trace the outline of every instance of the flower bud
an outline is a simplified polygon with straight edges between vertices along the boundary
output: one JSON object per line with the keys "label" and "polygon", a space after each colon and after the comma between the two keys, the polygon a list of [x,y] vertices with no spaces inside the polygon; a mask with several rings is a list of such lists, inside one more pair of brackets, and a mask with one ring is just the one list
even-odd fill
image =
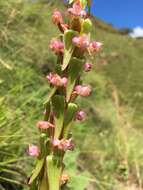
{"label": "flower bud", "polygon": [[90,63],[85,63],[84,66],[84,70],[85,72],[89,72],[92,68],[92,64]]}
{"label": "flower bud", "polygon": [[50,45],[51,46],[49,46],[51,50],[57,54],[65,52],[64,51],[64,46],[63,42],[62,42],[59,40],[53,39],[52,41],[51,39]]}
{"label": "flower bud", "polygon": [[68,175],[66,174],[62,174],[61,179],[61,183],[62,185],[66,184],[69,180],[70,179]]}
{"label": "flower bud", "polygon": [[94,41],[90,43],[89,46],[89,50],[92,54],[93,53],[100,50],[103,45],[101,42],[98,42]]}
{"label": "flower bud", "polygon": [[86,97],[90,95],[92,90],[91,87],[92,86],[87,85],[89,86],[85,86],[77,85],[75,88],[76,93],[81,96]]}
{"label": "flower bud", "polygon": [[39,151],[40,153],[38,146],[34,145],[29,145],[28,149],[28,153],[30,156],[37,157],[39,156]]}
{"label": "flower bud", "polygon": [[90,19],[85,19],[83,22],[82,27],[82,31],[83,33],[87,33],[87,34],[91,31],[92,25],[92,23]]}
{"label": "flower bud", "polygon": [[60,144],[60,140],[58,139],[54,139],[53,141],[53,145],[54,147],[58,147]]}
{"label": "flower bud", "polygon": [[53,128],[55,127],[52,123],[45,121],[40,121],[37,123],[37,127],[40,129],[44,129]]}
{"label": "flower bud", "polygon": [[62,14],[58,11],[54,11],[52,16],[52,20],[54,24],[59,25],[57,24],[62,24],[63,22]]}
{"label": "flower bud", "polygon": [[86,116],[86,113],[83,111],[78,111],[76,114],[76,119],[80,121],[84,120]]}

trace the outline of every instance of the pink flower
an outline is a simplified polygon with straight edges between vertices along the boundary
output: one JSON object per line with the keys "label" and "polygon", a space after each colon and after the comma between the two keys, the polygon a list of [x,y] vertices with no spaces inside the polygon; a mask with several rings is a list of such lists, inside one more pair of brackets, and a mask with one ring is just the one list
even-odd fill
{"label": "pink flower", "polygon": [[55,126],[49,122],[45,121],[39,121],[37,124],[37,126],[39,129],[43,129],[54,128]]}
{"label": "pink flower", "polygon": [[69,8],[68,11],[69,13],[75,16],[80,16],[85,18],[87,15],[86,11],[82,9],[82,8],[81,4],[79,0],[78,0],[73,4],[72,8]]}
{"label": "pink flower", "polygon": [[66,87],[67,83],[67,79],[68,78],[64,77],[63,78],[58,75],[59,74],[49,73],[50,74],[46,77],[49,82],[55,86],[62,86]]}
{"label": "pink flower", "polygon": [[63,77],[61,80],[63,86],[66,87],[67,85],[68,80],[67,79],[66,77]]}
{"label": "pink flower", "polygon": [[94,41],[89,44],[89,48],[90,52],[94,53],[95,52],[100,50],[103,45],[101,42],[98,42]]}
{"label": "pink flower", "polygon": [[38,157],[40,152],[38,146],[34,145],[29,145],[28,150],[28,154],[31,156]]}
{"label": "pink flower", "polygon": [[60,140],[58,139],[54,139],[53,141],[53,145],[54,147],[58,147],[60,144]]}
{"label": "pink flower", "polygon": [[85,72],[89,72],[92,68],[92,64],[90,63],[85,63],[84,66],[84,70]]}
{"label": "pink flower", "polygon": [[60,150],[66,151],[67,150],[73,150],[74,146],[72,139],[67,139],[69,140],[64,139],[60,140],[56,139],[53,140],[53,145],[54,147],[59,149]]}
{"label": "pink flower", "polygon": [[77,85],[75,88],[76,93],[81,96],[85,97],[90,95],[92,90],[91,88],[92,87],[88,85],[88,86]]}
{"label": "pink flower", "polygon": [[81,35],[83,36],[75,37],[72,39],[73,44],[79,48],[84,49],[86,49],[89,45],[88,37],[85,35]]}
{"label": "pink flower", "polygon": [[52,18],[53,23],[59,25],[57,24],[62,24],[63,23],[63,19],[62,14],[58,11],[55,10],[53,13]]}
{"label": "pink flower", "polygon": [[62,42],[59,40],[53,39],[52,41],[51,39],[50,45],[51,46],[49,46],[51,50],[57,54],[62,53],[63,53],[64,49],[64,45],[63,42]]}
{"label": "pink flower", "polygon": [[76,119],[80,121],[84,120],[86,116],[86,113],[83,111],[78,111],[76,114]]}

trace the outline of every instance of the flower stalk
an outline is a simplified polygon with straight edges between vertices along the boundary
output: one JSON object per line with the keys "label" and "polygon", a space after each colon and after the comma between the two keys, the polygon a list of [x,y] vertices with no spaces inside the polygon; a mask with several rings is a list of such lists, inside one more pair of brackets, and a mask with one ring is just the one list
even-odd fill
{"label": "flower stalk", "polygon": [[65,153],[74,149],[74,143],[70,131],[73,125],[76,120],[81,121],[85,119],[86,113],[82,110],[79,107],[75,101],[78,96],[85,98],[91,94],[92,90],[91,85],[82,85],[81,76],[92,69],[91,59],[90,61],[91,54],[94,56],[98,50],[102,47],[102,43],[94,41],[90,41],[90,33],[92,26],[91,22],[86,11],[86,7],[90,5],[89,1],[81,0],[70,0],[69,2],[70,6],[67,11],[68,19],[68,23],[65,23],[62,14],[57,10],[55,10],[52,16],[52,21],[59,29],[61,33],[59,37],[51,40],[49,47],[57,57],[57,63],[55,69],[45,77],[51,88],[51,91],[45,103],[44,119],[36,124],[40,134],[39,142],[39,146],[33,145],[29,145],[29,155],[37,157],[37,163],[35,168],[33,171],[29,181],[30,190],[61,190],[62,188],[70,179],[68,175],[64,173],[64,165],[63,161]]}

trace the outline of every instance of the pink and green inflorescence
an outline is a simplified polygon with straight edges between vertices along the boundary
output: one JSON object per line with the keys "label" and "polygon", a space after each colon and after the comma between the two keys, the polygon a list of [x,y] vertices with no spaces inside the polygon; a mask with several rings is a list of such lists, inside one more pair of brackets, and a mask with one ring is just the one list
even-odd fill
{"label": "pink and green inflorescence", "polygon": [[45,108],[43,120],[37,122],[37,127],[40,134],[39,145],[29,145],[29,155],[36,157],[37,163],[28,182],[31,190],[60,190],[67,184],[70,179],[68,175],[64,173],[64,165],[63,161],[66,151],[74,151],[74,144],[71,133],[71,129],[75,122],[84,120],[86,117],[86,113],[81,109],[79,107],[76,102],[76,98],[80,96],[84,98],[89,96],[92,92],[92,87],[89,85],[82,84],[81,76],[90,71],[93,67],[91,60],[94,56],[102,47],[102,43],[90,40],[90,32],[92,28],[92,24],[86,9],[89,5],[89,1],[77,0],[70,0],[69,7],[65,13],[68,21],[65,23],[62,13],[57,10],[55,10],[52,16],[52,21],[58,28],[60,32],[59,36],[52,39],[49,45],[50,50],[57,56],[57,62],[55,68],[45,77],[50,86],[51,90],[44,104]]}

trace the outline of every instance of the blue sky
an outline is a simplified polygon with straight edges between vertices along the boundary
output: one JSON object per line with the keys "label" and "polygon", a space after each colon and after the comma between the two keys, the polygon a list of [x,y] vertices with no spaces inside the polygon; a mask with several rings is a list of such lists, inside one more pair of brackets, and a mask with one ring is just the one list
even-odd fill
{"label": "blue sky", "polygon": [[99,18],[109,23],[110,23],[119,28],[125,27],[134,28],[138,26],[139,26],[143,27],[143,0],[93,0],[92,9],[92,14],[93,14]]}

